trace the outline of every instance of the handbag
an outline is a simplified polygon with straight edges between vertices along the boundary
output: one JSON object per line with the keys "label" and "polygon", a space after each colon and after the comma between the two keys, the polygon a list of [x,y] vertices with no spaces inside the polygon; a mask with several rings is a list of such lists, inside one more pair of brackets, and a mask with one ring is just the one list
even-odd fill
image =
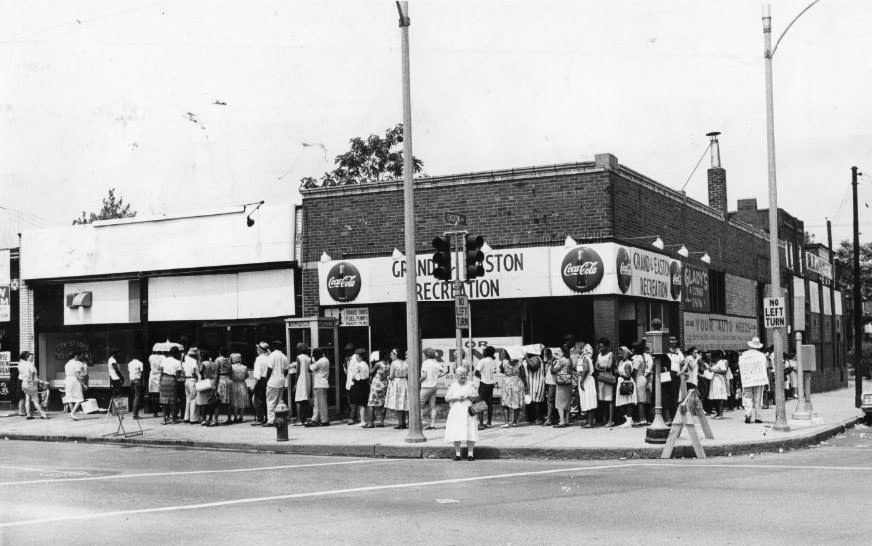
{"label": "handbag", "polygon": [[478,401],[474,403],[468,407],[468,412],[470,416],[475,416],[487,410],[488,406],[487,402],[483,401]]}
{"label": "handbag", "polygon": [[634,391],[635,385],[633,381],[629,380],[623,380],[619,386],[619,394],[625,396],[631,395]]}
{"label": "handbag", "polygon": [[601,371],[597,379],[599,382],[610,385],[615,385],[617,382],[617,378],[614,373],[609,370],[604,370],[606,371]]}
{"label": "handbag", "polygon": [[195,388],[197,392],[203,392],[212,389],[212,381],[208,379],[203,379],[195,383]]}
{"label": "handbag", "polygon": [[572,381],[572,376],[571,372],[570,372],[565,369],[559,372],[555,377],[556,384],[561,385],[571,385]]}

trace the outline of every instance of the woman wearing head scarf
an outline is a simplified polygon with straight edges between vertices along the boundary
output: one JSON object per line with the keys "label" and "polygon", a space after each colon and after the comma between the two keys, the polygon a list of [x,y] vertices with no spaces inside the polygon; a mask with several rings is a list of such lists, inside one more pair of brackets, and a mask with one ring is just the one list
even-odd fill
{"label": "woman wearing head scarf", "polygon": [[594,368],[592,359],[593,355],[593,349],[590,344],[585,344],[582,348],[580,357],[576,366],[576,370],[578,375],[578,389],[580,409],[586,414],[586,423],[582,425],[585,428],[592,428],[595,423],[596,412],[598,405],[596,382],[593,375]]}
{"label": "woman wearing head scarf", "polygon": [[647,425],[647,405],[649,401],[649,379],[653,371],[654,364],[651,355],[646,352],[645,340],[639,342],[634,346],[633,367],[635,378],[635,387],[637,399],[638,418],[637,425],[642,426]]}
{"label": "woman wearing head scarf", "polygon": [[568,426],[568,422],[567,418],[572,396],[572,384],[573,374],[572,363],[568,355],[571,349],[568,345],[553,350],[554,360],[552,366],[552,373],[554,376],[556,385],[555,404],[559,417],[559,423],[554,425],[555,428],[563,428]]}
{"label": "woman wearing head scarf", "polygon": [[454,444],[455,452],[455,461],[459,461],[461,457],[461,442],[467,442],[467,457],[468,461],[474,461],[474,446],[478,438],[477,419],[469,414],[469,408],[478,398],[478,392],[468,378],[468,370],[462,365],[455,370],[454,381],[447,390],[444,400],[451,406],[446,420],[445,441]]}
{"label": "woman wearing head scarf", "polygon": [[372,364],[370,376],[370,387],[369,396],[367,404],[367,415],[368,419],[365,428],[383,427],[386,411],[385,404],[388,385],[388,378],[389,366],[380,356],[380,351],[373,351],[370,358]]}
{"label": "woman wearing head scarf", "polygon": [[620,360],[616,368],[618,379],[615,395],[615,406],[624,411],[625,420],[620,426],[620,428],[628,428],[633,426],[633,411],[637,401],[635,382],[633,376],[633,368],[632,353],[627,347],[623,346],[619,348],[618,353]]}
{"label": "woman wearing head scarf", "polygon": [[501,404],[504,408],[505,418],[505,424],[500,428],[517,427],[518,414],[523,404],[526,387],[526,379],[524,375],[524,370],[519,361],[510,358],[507,352],[503,348],[501,360],[501,368],[505,377],[503,382]]}
{"label": "woman wearing head scarf", "polygon": [[248,369],[242,361],[242,356],[239,352],[230,354],[231,372],[231,401],[233,418],[232,421],[240,423],[244,421],[244,412],[249,404],[249,400],[248,389],[245,382],[248,375]]}
{"label": "woman wearing head scarf", "polygon": [[406,427],[406,423],[409,410],[408,399],[408,365],[405,361],[400,359],[398,349],[394,348],[390,353],[390,362],[388,374],[388,387],[385,400],[385,407],[396,412],[398,421],[397,429],[402,429]]}
{"label": "woman wearing head scarf", "polygon": [[525,382],[525,403],[529,396],[529,401],[526,406],[528,423],[534,423],[543,424],[545,420],[543,404],[545,393],[545,376],[543,363],[540,356],[542,347],[541,345],[529,346],[525,348],[526,354],[522,364],[524,370]]}

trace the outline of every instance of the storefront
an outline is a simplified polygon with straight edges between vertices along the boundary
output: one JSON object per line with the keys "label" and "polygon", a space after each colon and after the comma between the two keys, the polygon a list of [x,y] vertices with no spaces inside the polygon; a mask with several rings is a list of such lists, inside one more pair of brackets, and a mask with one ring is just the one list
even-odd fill
{"label": "storefront", "polygon": [[299,275],[294,254],[294,209],[290,206],[264,206],[257,211],[255,225],[248,226],[244,206],[183,217],[138,218],[24,233],[23,276],[33,299],[35,348],[40,373],[55,389],[63,385],[64,365],[74,350],[82,350],[89,365],[89,386],[98,389],[110,386],[106,363],[111,351],[119,351],[124,362],[134,356],[146,362],[154,344],[168,340],[199,347],[214,356],[220,348],[241,353],[246,364],[252,366],[257,341],[285,341],[284,319],[295,316]]}

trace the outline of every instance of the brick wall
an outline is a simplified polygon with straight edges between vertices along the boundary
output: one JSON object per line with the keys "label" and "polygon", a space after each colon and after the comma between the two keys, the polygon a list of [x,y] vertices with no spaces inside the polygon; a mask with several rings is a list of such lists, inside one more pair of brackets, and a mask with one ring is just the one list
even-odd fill
{"label": "brick wall", "polygon": [[33,291],[28,287],[24,281],[21,281],[18,292],[19,300],[19,350],[35,352],[34,319]]}
{"label": "brick wall", "polygon": [[726,172],[724,168],[709,168],[707,172],[708,192],[708,202],[709,206],[723,214],[727,214],[728,208],[726,177]]}
{"label": "brick wall", "polygon": [[728,274],[725,277],[726,309],[727,314],[752,317],[757,316],[758,308],[757,293],[755,281]]}
{"label": "brick wall", "polygon": [[619,338],[618,325],[618,302],[616,298],[596,298],[593,303],[595,338],[597,340],[604,337],[616,343]]}

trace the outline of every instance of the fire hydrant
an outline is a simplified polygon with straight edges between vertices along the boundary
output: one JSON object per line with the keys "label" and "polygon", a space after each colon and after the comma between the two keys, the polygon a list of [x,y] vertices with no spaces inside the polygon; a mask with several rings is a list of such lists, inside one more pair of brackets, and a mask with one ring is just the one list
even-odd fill
{"label": "fire hydrant", "polygon": [[287,406],[284,402],[279,402],[275,409],[275,415],[274,424],[276,428],[277,442],[289,441],[288,433],[289,415],[289,410]]}

